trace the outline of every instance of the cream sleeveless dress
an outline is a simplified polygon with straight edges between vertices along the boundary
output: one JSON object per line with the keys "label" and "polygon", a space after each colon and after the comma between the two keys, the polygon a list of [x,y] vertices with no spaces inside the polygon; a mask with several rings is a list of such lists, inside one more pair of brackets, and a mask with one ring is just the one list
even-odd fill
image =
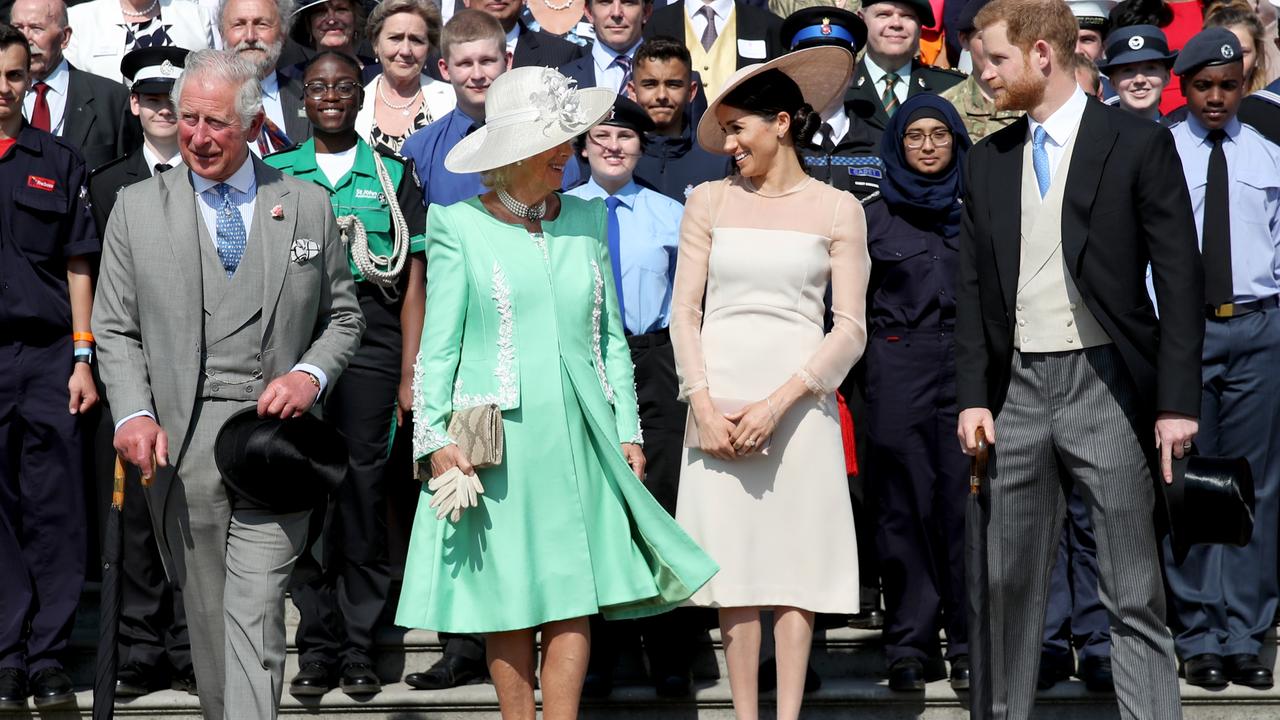
{"label": "cream sleeveless dress", "polygon": [[[787,192],[770,196],[756,190],[747,179],[736,177],[701,185],[689,196],[683,221],[672,308],[671,331],[683,399],[705,387],[716,401],[758,401],[798,374],[811,391],[782,417],[767,452],[721,462],[697,449],[685,449],[678,496],[677,521],[720,566],[720,572],[690,598],[693,605],[720,607],[782,605],[829,613],[856,613],[859,609],[857,546],[834,392],[863,351],[866,336],[864,309],[869,267],[862,208],[852,195],[808,179]],[[832,330],[824,332],[827,288],[831,289]]]}

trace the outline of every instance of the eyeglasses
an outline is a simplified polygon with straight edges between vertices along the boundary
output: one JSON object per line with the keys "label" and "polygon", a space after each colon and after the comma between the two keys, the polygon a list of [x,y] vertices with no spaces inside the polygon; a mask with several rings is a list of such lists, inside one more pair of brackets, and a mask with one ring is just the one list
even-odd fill
{"label": "eyeglasses", "polygon": [[905,133],[903,139],[905,147],[909,149],[919,149],[923,147],[926,139],[932,142],[933,146],[937,148],[949,146],[952,140],[952,134],[948,129],[938,128],[929,133],[925,133],[920,131],[913,131]]}
{"label": "eyeglasses", "polygon": [[336,90],[340,99],[349,99],[355,96],[360,87],[358,83],[351,81],[344,81],[333,84],[329,84],[318,81],[314,81],[305,84],[303,88],[306,95],[311,98],[317,100],[323,99],[329,90]]}

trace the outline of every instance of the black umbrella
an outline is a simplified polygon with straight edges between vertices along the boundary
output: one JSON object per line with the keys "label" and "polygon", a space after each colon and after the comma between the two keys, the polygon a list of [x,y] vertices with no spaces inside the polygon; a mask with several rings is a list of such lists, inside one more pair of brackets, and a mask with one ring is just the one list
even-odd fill
{"label": "black umbrella", "polygon": [[125,483],[125,472],[121,459],[117,456],[115,461],[112,500],[104,525],[102,556],[102,569],[100,607],[100,630],[96,666],[92,713],[93,720],[111,720],[114,716],[114,705],[116,690],[118,651],[117,641],[121,600],[121,571],[119,566],[122,555],[123,533],[123,519],[122,515]]}
{"label": "black umbrella", "polygon": [[966,506],[965,561],[969,632],[969,643],[971,670],[970,697],[970,716],[972,720],[985,720],[991,713],[990,627],[987,598],[986,503],[989,497],[981,491],[986,480],[989,450],[983,429],[979,427],[976,434],[978,449],[971,462],[970,491]]}

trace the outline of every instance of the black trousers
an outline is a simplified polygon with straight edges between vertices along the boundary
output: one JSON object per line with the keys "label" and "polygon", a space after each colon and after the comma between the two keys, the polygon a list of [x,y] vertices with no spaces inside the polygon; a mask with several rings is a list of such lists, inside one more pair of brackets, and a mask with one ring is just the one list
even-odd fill
{"label": "black trousers", "polygon": [[948,658],[968,654],[964,575],[964,510],[968,491],[967,462],[955,437],[957,415],[952,332],[933,328],[874,332],[867,346],[867,402],[870,443],[868,465],[878,489],[880,515],[877,539],[886,615],[883,635],[888,662],[907,657],[925,658],[936,654],[939,626],[946,628]]}
{"label": "black trousers", "polygon": [[79,416],[68,413],[69,395],[67,384],[72,371],[73,347],[70,333],[46,344],[27,344],[8,338],[0,340],[0,668],[25,669],[31,673],[60,665],[60,655],[67,645],[84,582],[86,548],[83,465]]}
{"label": "black trousers", "polygon": [[387,508],[385,475],[401,365],[400,302],[388,302],[377,288],[367,283],[358,283],[359,297],[367,326],[362,341],[349,366],[332,387],[325,402],[325,417],[338,429],[347,442],[350,457],[347,479],[329,500],[320,546],[321,571],[294,588],[291,595],[301,614],[297,635],[300,665],[316,661],[326,665],[360,663],[373,664],[374,631],[387,603],[390,581],[386,517]]}
{"label": "black trousers", "polygon": [[[677,399],[678,385],[673,352],[668,331],[664,329],[652,333],[629,336],[646,462],[645,486],[663,507],[674,516],[680,476],[687,405]],[[662,615],[638,620],[605,622],[599,615],[592,618],[591,666],[595,672],[613,672],[620,648],[642,640],[648,657],[651,675],[656,679],[688,673],[693,657],[694,638],[700,628],[690,609],[681,608]]]}

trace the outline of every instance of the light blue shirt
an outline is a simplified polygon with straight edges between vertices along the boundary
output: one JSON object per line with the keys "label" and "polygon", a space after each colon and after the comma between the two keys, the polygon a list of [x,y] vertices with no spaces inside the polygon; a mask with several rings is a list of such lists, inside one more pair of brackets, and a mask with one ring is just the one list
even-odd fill
{"label": "light blue shirt", "polygon": [[[621,291],[626,315],[624,319],[625,330],[632,334],[643,334],[666,328],[670,318],[670,306],[678,249],[679,229],[683,211],[683,205],[662,194],[639,186],[633,180],[615,194],[622,201],[618,208],[621,256],[619,260],[623,287]],[[593,179],[566,194],[585,199],[606,198],[610,195]]]}
{"label": "light blue shirt", "polygon": [[607,46],[602,42],[595,42],[592,46],[591,53],[593,61],[596,86],[622,92],[626,89],[621,86],[626,74],[622,67],[614,63],[616,58],[624,54],[634,61],[634,55],[640,44],[639,41],[623,54]]}
{"label": "light blue shirt", "polygon": [[[1231,256],[1234,302],[1239,303],[1262,299],[1280,294],[1280,149],[1251,127],[1234,118],[1223,128],[1228,134],[1222,145],[1228,167],[1231,228]],[[1171,129],[1182,164],[1195,218],[1198,238],[1203,241],[1203,223],[1208,167],[1212,144],[1207,137],[1209,131],[1191,116]]]}

